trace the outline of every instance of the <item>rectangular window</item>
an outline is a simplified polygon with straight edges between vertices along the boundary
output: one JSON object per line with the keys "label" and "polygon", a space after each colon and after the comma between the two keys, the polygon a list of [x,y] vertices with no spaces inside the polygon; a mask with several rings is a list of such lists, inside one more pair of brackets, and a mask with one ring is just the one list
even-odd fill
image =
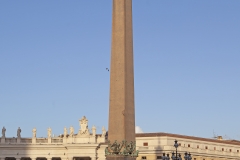
{"label": "rectangular window", "polygon": [[199,145],[197,145],[197,148],[199,148]]}
{"label": "rectangular window", "polygon": [[162,156],[157,156],[157,159],[162,159]]}
{"label": "rectangular window", "polygon": [[179,146],[181,146],[181,143],[179,143]]}
{"label": "rectangular window", "polygon": [[230,150],[229,148],[229,152],[232,152],[231,148]]}
{"label": "rectangular window", "polygon": [[148,146],[148,143],[146,142],[142,144],[144,145],[142,146]]}
{"label": "rectangular window", "polygon": [[146,156],[142,156],[142,159],[147,159]]}
{"label": "rectangular window", "polygon": [[214,150],[216,150],[216,147],[214,147]]}
{"label": "rectangular window", "polygon": [[236,151],[239,152],[239,150]]}
{"label": "rectangular window", "polygon": [[205,149],[208,149],[208,146],[205,146]]}
{"label": "rectangular window", "polygon": [[224,148],[222,148],[222,151],[224,151]]}
{"label": "rectangular window", "polygon": [[188,147],[190,147],[190,144],[188,144]]}
{"label": "rectangular window", "polygon": [[193,159],[196,160],[196,158]]}

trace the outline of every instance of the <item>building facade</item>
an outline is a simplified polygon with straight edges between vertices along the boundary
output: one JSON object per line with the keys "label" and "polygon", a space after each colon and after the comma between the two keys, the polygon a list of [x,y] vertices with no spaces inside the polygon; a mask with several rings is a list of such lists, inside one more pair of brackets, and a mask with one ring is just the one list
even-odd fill
{"label": "building facade", "polygon": [[223,140],[222,138],[214,139],[203,138],[190,136],[179,135],[175,134],[163,133],[144,133],[142,134],[136,134],[136,142],[138,147],[139,153],[138,160],[145,159],[154,160],[162,158],[163,153],[168,154],[171,156],[173,151],[175,151],[174,142],[176,140],[178,140],[179,147],[178,148],[178,153],[180,153],[183,160],[184,152],[190,152],[192,156],[192,160],[240,160],[240,152],[239,154],[240,146],[240,141],[230,140]]}
{"label": "building facade", "polygon": [[102,129],[102,135],[96,134],[96,128],[94,125],[91,129],[91,133],[88,127],[88,119],[84,116],[79,121],[80,125],[80,129],[78,131],[74,131],[74,128],[72,127],[68,130],[64,127],[64,133],[57,137],[53,137],[51,128],[47,129],[48,136],[45,138],[37,138],[37,131],[35,127],[32,131],[32,138],[21,138],[21,131],[20,127],[17,131],[17,138],[9,138],[5,136],[5,128],[2,129],[2,134],[0,146],[0,160],[94,160],[98,159],[101,160],[105,159],[105,151],[104,151],[107,146],[105,143],[106,131],[104,127]]}
{"label": "building facade", "polygon": [[[88,128],[88,121],[85,116],[79,121],[80,125],[80,129],[76,132],[72,126],[69,130],[64,127],[64,134],[54,137],[53,138],[51,128],[47,129],[48,136],[44,138],[37,138],[37,131],[34,127],[32,131],[32,138],[21,138],[21,129],[19,128],[17,132],[18,133],[16,138],[9,138],[5,136],[6,129],[2,128],[2,134],[0,146],[0,160],[105,160],[105,148],[108,147],[107,142],[107,133],[104,127],[102,129],[102,134],[96,134],[96,127]],[[220,138],[216,139],[211,139],[196,137],[165,133],[140,133],[136,135],[136,149],[139,150],[139,155],[136,160],[156,160],[162,158],[163,153],[170,154],[175,151],[174,144],[174,140],[178,140],[179,146],[178,151],[183,157],[185,152],[190,152],[192,156],[192,160],[240,160],[240,141],[231,140],[224,140]]]}

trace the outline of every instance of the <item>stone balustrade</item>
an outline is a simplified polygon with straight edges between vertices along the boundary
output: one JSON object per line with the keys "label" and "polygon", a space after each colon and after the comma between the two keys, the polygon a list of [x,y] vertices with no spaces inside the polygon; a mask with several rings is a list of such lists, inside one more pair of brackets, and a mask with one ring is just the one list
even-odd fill
{"label": "stone balustrade", "polygon": [[10,138],[5,136],[6,130],[5,126],[2,129],[2,136],[0,139],[1,140],[0,144],[59,144],[86,143],[101,143],[105,142],[106,131],[104,127],[102,127],[102,134],[97,136],[96,132],[96,128],[94,125],[91,130],[88,127],[88,122],[87,118],[84,116],[79,120],[80,128],[78,131],[78,133],[74,133],[74,128],[71,126],[69,130],[65,127],[64,126],[63,134],[58,136],[59,137],[52,137],[52,129],[49,127],[47,130],[47,137],[45,138],[37,138],[37,129],[33,127],[32,134],[32,138],[22,138],[21,135],[21,129],[22,128],[18,127],[17,132],[17,137]]}
{"label": "stone balustrade", "polygon": [[[4,126],[2,129],[2,135],[0,138],[0,160],[97,160],[105,160],[105,149],[107,145],[105,143],[106,131],[104,127],[102,127],[102,134],[96,134],[97,127],[93,126],[90,130],[88,127],[88,121],[84,115],[79,121],[80,128],[74,131],[74,127],[72,126],[69,128],[64,127],[63,133],[56,137],[52,135],[52,130],[49,126],[46,131],[47,135],[46,137],[37,137],[37,129],[33,127],[32,133],[32,137],[24,138],[26,137],[21,137],[21,129],[22,128],[18,127],[17,132],[17,137],[7,137],[7,130]],[[102,153],[97,153],[99,151]]]}
{"label": "stone balustrade", "polygon": [[36,138],[36,143],[48,143],[48,139],[46,138]]}
{"label": "stone balustrade", "polygon": [[96,136],[88,135],[90,136],[86,136],[80,137],[82,136],[66,137],[59,137],[41,138],[20,138],[22,137],[16,138],[15,137],[11,138],[6,137],[4,138],[0,138],[1,142],[0,144],[49,144],[47,143],[54,144],[58,144],[79,143],[79,144],[84,143],[101,143],[105,142],[105,137],[103,137],[100,135],[94,135]]}

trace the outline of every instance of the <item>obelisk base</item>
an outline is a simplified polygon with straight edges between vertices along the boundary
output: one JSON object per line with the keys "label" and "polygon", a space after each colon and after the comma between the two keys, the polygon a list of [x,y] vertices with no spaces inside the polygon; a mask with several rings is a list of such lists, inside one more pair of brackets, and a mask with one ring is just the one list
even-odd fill
{"label": "obelisk base", "polygon": [[105,159],[110,160],[136,160],[136,157],[125,156],[121,156],[111,155],[113,156],[110,155],[105,157],[107,158]]}

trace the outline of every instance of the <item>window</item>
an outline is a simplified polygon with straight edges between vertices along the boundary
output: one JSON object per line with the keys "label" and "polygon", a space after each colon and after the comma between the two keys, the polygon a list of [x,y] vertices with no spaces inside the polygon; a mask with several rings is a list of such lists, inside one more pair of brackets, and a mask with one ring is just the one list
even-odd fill
{"label": "window", "polygon": [[214,147],[214,150],[216,150],[216,147]]}
{"label": "window", "polygon": [[188,147],[190,147],[190,144],[188,144]]}
{"label": "window", "polygon": [[146,142],[142,144],[144,145],[142,146],[148,146],[148,143]]}
{"label": "window", "polygon": [[222,148],[222,151],[224,151],[224,148]]}
{"label": "window", "polygon": [[199,145],[197,145],[197,148],[199,148]]}
{"label": "window", "polygon": [[230,150],[229,148],[229,152],[232,152],[231,148]]}
{"label": "window", "polygon": [[157,159],[162,159],[162,156],[157,156]]}
{"label": "window", "polygon": [[196,160],[196,158],[193,159]]}
{"label": "window", "polygon": [[179,143],[179,146],[181,146],[181,143]]}
{"label": "window", "polygon": [[205,149],[208,149],[208,146],[205,146]]}
{"label": "window", "polygon": [[239,152],[239,150],[236,151]]}
{"label": "window", "polygon": [[142,156],[142,159],[147,159],[146,156]]}

